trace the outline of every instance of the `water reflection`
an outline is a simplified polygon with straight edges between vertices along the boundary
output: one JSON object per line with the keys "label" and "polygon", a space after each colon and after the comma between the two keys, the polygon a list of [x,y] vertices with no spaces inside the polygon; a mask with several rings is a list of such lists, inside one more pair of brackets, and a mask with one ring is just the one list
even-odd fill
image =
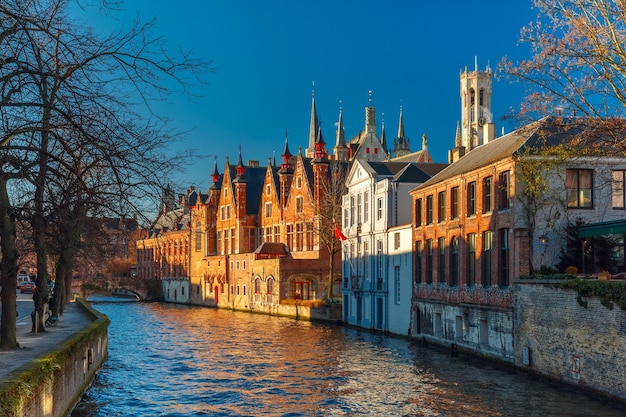
{"label": "water reflection", "polygon": [[337,326],[329,326],[269,316],[184,306],[132,303],[99,303],[93,305],[111,318],[109,334],[109,359],[92,386],[72,414],[73,417],[94,416],[315,416],[571,416],[617,416],[625,413],[578,394],[560,390],[525,377],[489,367],[464,358],[455,358],[401,339],[388,338]]}

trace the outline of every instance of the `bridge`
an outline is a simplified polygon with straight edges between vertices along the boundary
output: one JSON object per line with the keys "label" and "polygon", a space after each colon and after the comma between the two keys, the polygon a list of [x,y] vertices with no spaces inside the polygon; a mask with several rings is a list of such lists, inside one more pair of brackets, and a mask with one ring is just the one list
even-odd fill
{"label": "bridge", "polygon": [[127,295],[133,294],[138,297],[140,301],[150,301],[157,300],[162,298],[162,288],[160,280],[150,279],[142,279],[135,277],[104,277],[106,278],[73,279],[71,289],[73,294],[77,294],[80,297],[85,299],[91,295],[96,294]]}

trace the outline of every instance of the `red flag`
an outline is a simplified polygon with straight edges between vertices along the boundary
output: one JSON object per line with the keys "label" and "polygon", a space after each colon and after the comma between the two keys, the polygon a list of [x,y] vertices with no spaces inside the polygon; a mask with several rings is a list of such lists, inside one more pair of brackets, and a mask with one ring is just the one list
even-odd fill
{"label": "red flag", "polygon": [[334,233],[336,238],[342,240],[346,240],[347,238],[342,232],[339,228],[337,224],[335,222],[334,229]]}

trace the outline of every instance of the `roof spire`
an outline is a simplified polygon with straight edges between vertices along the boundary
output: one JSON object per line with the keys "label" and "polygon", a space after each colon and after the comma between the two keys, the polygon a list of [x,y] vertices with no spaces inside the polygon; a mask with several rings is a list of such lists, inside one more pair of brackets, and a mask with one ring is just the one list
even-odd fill
{"label": "roof spire", "polygon": [[286,130],[285,135],[285,144],[283,152],[281,156],[282,158],[282,162],[280,167],[280,171],[283,172],[289,172],[293,169],[292,156],[289,150],[288,143],[288,133]]}
{"label": "roof spire", "polygon": [[239,155],[238,162],[236,168],[237,177],[242,177],[244,174],[245,168],[243,164],[242,159],[241,144],[239,147]]}
{"label": "roof spire", "polygon": [[315,99],[314,80],[312,83],[313,86],[312,93],[311,116],[310,121],[309,139],[309,143],[306,152],[306,156],[308,157],[312,156],[315,151],[315,144],[317,132],[319,129],[319,121],[316,109]]}
{"label": "roof spire", "polygon": [[346,147],[345,136],[345,131],[343,123],[342,112],[342,102],[340,99],[339,117],[337,127],[336,142],[336,146],[337,148],[342,147]]}
{"label": "roof spire", "polygon": [[213,173],[211,174],[212,180],[212,181],[214,184],[218,182],[220,178],[220,175],[217,166],[217,156],[215,156],[214,167]]}

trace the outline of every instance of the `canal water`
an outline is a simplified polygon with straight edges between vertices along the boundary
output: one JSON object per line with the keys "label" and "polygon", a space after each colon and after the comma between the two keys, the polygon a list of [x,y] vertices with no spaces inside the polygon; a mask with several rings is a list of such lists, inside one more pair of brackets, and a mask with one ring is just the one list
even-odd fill
{"label": "canal water", "polygon": [[466,357],[452,357],[444,352],[402,339],[386,337],[339,326],[297,321],[291,319],[198,307],[127,302],[97,302],[92,305],[111,319],[109,331],[109,359],[72,413],[71,417],[156,416],[445,416],[542,416],[625,416],[626,411],[575,392],[561,389],[521,374],[505,371]]}

